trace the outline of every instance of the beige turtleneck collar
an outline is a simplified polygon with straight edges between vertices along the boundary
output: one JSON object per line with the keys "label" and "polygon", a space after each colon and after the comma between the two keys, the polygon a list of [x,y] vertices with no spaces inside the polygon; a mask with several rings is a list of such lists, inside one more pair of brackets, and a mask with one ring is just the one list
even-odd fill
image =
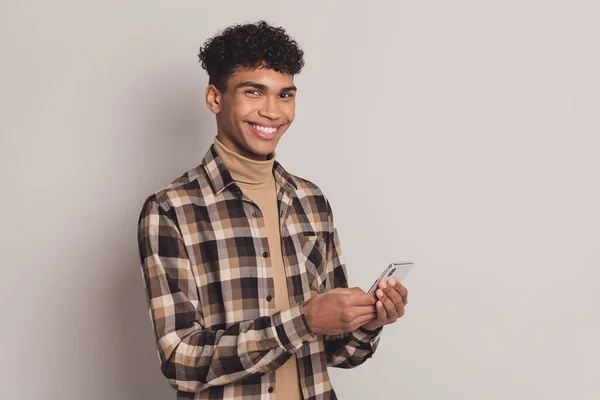
{"label": "beige turtleneck collar", "polygon": [[273,171],[273,167],[276,155],[275,151],[270,155],[270,159],[262,161],[253,160],[238,154],[229,149],[215,136],[214,140],[215,150],[231,174],[232,178],[241,186],[256,188],[260,188],[265,187],[274,180]]}

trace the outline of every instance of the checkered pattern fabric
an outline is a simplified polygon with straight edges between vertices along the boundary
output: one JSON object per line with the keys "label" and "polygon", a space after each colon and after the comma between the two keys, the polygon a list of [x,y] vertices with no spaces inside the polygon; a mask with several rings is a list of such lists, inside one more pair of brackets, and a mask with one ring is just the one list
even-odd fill
{"label": "checkered pattern fabric", "polygon": [[138,241],[144,287],[156,339],[161,370],[177,393],[177,399],[276,399],[277,391],[274,371],[290,357],[297,357],[302,393],[305,399],[336,399],[327,371],[328,366],[350,368],[365,362],[376,349],[380,334],[361,330],[337,336],[316,335],[310,331],[303,313],[303,304],[312,296],[339,287],[348,287],[346,270],[329,202],[319,188],[311,182],[288,173],[276,160],[272,171],[276,179],[283,256],[291,307],[277,312],[271,299],[274,289],[267,233],[260,209],[238,187],[212,145],[200,165],[184,174],[145,200],[138,221]]}

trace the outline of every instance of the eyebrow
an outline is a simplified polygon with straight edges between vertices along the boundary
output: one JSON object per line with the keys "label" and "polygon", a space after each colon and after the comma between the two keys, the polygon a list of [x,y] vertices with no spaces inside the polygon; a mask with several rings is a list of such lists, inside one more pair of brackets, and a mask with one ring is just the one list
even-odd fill
{"label": "eyebrow", "polygon": [[[265,85],[250,81],[240,82],[237,86],[236,84],[236,89],[242,88],[245,87],[251,87],[264,91],[268,91],[268,87]],[[297,87],[294,85],[287,87],[281,89],[280,93],[286,93],[292,91],[297,91]]]}

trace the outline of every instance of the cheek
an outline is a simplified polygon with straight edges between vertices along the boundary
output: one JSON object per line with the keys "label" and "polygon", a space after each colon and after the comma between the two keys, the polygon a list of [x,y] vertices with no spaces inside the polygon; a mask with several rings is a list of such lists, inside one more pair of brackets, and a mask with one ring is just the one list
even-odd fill
{"label": "cheek", "polygon": [[236,123],[241,125],[242,124],[253,116],[257,114],[255,107],[251,104],[243,103],[238,105],[233,114],[233,118],[234,118]]}
{"label": "cheek", "polygon": [[245,99],[239,96],[233,96],[230,100],[227,105],[228,119],[231,124],[237,125],[242,123],[251,112],[252,108],[252,105],[248,103],[247,99]]}
{"label": "cheek", "polygon": [[295,104],[291,104],[288,108],[285,109],[284,113],[286,116],[286,118],[289,122],[290,124],[295,118]]}

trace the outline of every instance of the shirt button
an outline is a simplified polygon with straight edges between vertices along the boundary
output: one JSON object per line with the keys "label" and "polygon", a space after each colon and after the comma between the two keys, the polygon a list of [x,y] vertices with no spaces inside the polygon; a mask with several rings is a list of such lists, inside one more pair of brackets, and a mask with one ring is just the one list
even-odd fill
{"label": "shirt button", "polygon": [[302,344],[305,345],[309,344],[309,342],[307,341],[303,341]]}
{"label": "shirt button", "polygon": [[316,241],[315,244],[316,247],[319,247],[320,244],[319,241]]}
{"label": "shirt button", "polygon": [[256,217],[255,218],[259,215],[255,212],[252,212],[252,217]]}
{"label": "shirt button", "polygon": [[268,257],[268,252],[265,251],[263,254],[263,257],[266,258]]}
{"label": "shirt button", "polygon": [[269,294],[266,298],[266,299],[269,303],[272,299],[272,296],[270,295]]}
{"label": "shirt button", "polygon": [[273,387],[269,387],[268,390],[269,393],[271,393],[275,390],[274,389]]}

